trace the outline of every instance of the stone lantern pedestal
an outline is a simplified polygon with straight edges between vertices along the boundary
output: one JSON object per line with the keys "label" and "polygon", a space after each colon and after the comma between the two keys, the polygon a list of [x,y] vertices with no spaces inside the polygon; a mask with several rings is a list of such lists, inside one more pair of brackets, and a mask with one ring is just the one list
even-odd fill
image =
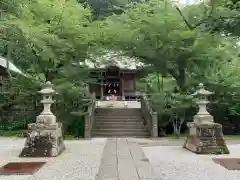
{"label": "stone lantern pedestal", "polygon": [[43,100],[40,102],[43,104],[44,108],[43,112],[38,116],[37,115],[36,123],[28,124],[28,128],[29,132],[26,140],[25,145],[20,155],[20,157],[51,157],[58,156],[65,148],[65,146],[63,140],[62,124],[56,122],[56,117],[51,111],[51,104],[55,102],[52,100],[52,96],[57,93],[52,89],[53,85],[49,82],[47,82],[44,88],[39,92],[43,95]]}
{"label": "stone lantern pedestal", "polygon": [[197,103],[199,106],[199,112],[194,117],[194,122],[189,123],[187,124],[189,129],[189,134],[183,146],[185,148],[189,150],[198,154],[229,154],[229,151],[226,145],[223,135],[222,129],[222,125],[214,122],[213,117],[207,112],[206,107],[209,101],[207,101],[207,96],[213,94],[213,93],[206,90],[204,88],[203,84],[199,84],[199,90],[195,93],[193,94],[198,96],[198,100]]}

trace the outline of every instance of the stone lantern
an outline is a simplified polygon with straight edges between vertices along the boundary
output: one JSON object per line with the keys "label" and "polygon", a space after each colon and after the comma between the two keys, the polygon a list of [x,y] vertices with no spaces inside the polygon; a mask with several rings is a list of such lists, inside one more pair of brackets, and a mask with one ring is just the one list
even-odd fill
{"label": "stone lantern", "polygon": [[209,103],[208,98],[208,96],[212,95],[214,93],[205,89],[203,84],[201,82],[199,85],[199,89],[193,94],[197,99],[196,103],[199,107],[199,111],[198,112],[194,117],[194,121],[187,124],[189,129],[189,134],[183,146],[185,148],[189,150],[198,154],[228,154],[229,152],[223,137],[222,126],[221,124],[217,123],[214,122],[213,118],[214,117],[210,115],[206,109],[206,105]]}
{"label": "stone lantern", "polygon": [[57,94],[53,88],[53,84],[52,86],[51,82],[47,82],[43,89],[40,91],[38,92],[42,95],[43,99],[41,100],[41,104],[42,102],[44,108],[42,112],[37,118],[36,122],[38,123],[47,124],[55,124],[56,122],[56,117],[51,111],[51,106],[55,101],[53,99],[53,95],[55,95]]}
{"label": "stone lantern", "polygon": [[192,95],[195,96],[197,99],[196,104],[198,105],[199,109],[198,113],[194,117],[194,122],[198,124],[214,123],[213,122],[213,116],[210,115],[206,108],[207,104],[209,103],[208,99],[208,95],[209,96],[215,93],[209,91],[205,89],[203,84],[201,82],[199,85],[199,90],[198,90]]}
{"label": "stone lantern", "polygon": [[20,157],[51,157],[59,155],[65,148],[64,142],[63,141],[62,124],[58,122],[57,123],[56,117],[51,111],[51,105],[55,102],[53,99],[53,95],[57,94],[53,88],[53,86],[51,82],[47,82],[39,93],[43,96],[42,97],[41,103],[43,104],[43,110],[41,114],[37,116],[36,121],[36,123],[34,123],[28,124],[28,128],[29,132],[25,143],[25,146],[22,151],[20,155]]}

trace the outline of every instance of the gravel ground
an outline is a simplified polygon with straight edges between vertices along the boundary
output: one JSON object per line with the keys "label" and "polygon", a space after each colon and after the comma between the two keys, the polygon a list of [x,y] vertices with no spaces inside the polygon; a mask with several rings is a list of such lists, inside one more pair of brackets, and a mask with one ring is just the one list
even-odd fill
{"label": "gravel ground", "polygon": [[[186,138],[181,138],[177,139],[173,138],[156,138],[152,139],[142,138],[137,139],[135,138],[128,138],[128,141],[131,142],[137,142],[142,146],[147,146],[145,147],[152,146],[182,146],[184,143]],[[228,145],[236,144],[240,144],[240,140],[230,139],[232,140],[227,139],[229,140],[225,140]]]}
{"label": "gravel ground", "polygon": [[14,175],[8,176],[4,175],[0,175],[0,180],[95,180],[100,165],[103,149],[106,143],[106,139],[101,139],[95,138],[91,140],[87,141],[84,140],[80,141],[79,140],[65,141],[66,149],[60,156],[51,158],[20,158],[18,157],[24,144],[24,139],[20,139],[12,138],[14,139],[6,138],[0,138],[0,167],[10,162],[22,162],[46,161],[47,163],[37,172],[33,175]]}
{"label": "gravel ground", "polygon": [[[174,141],[167,139],[156,139],[158,140],[143,139],[127,138],[125,143],[129,144],[132,155],[140,158],[140,153],[132,143],[136,142],[143,146],[142,149],[149,160],[157,175],[159,180],[240,180],[240,171],[230,171],[212,161],[212,158],[217,157],[232,157],[236,158],[240,157],[240,144],[235,144],[227,143],[231,154],[229,155],[197,155],[182,148],[182,141]],[[104,147],[106,143],[106,138],[95,138],[91,140],[80,140],[64,141],[67,148],[60,156],[53,158],[19,158],[18,156],[24,144],[24,139],[12,138],[0,138],[0,166],[4,165],[10,162],[29,161],[46,161],[47,163],[36,173],[32,177],[31,175],[7,176],[0,175],[0,180],[95,180],[99,169]],[[124,144],[120,143],[115,150],[119,153],[119,158],[121,155],[121,160],[129,161],[129,158],[122,158],[127,156],[125,146]],[[141,172],[145,172],[147,168],[143,167],[144,163],[147,163],[140,160],[135,164],[139,165]],[[126,172],[130,170],[128,161],[128,165],[122,164],[123,169]],[[106,156],[108,161],[112,158],[110,156]],[[108,152],[112,154],[112,150]],[[152,180],[150,177],[148,180]],[[128,178],[127,180],[132,180]]]}
{"label": "gravel ground", "polygon": [[145,154],[152,164],[155,170],[162,178],[162,180],[240,180],[240,171],[233,171],[228,170],[212,161],[212,158],[217,157],[233,157],[238,158],[240,155],[240,145],[228,145],[231,155],[197,155],[188,151],[188,150],[184,149],[180,146],[160,146],[142,147]]}

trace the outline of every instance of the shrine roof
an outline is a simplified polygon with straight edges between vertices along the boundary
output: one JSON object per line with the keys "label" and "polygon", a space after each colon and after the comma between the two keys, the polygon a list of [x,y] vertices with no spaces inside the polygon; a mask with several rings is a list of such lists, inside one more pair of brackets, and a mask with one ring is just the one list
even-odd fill
{"label": "shrine roof", "polygon": [[100,56],[91,56],[83,62],[79,64],[82,65],[89,67],[87,68],[100,69],[104,69],[110,66],[115,66],[121,69],[132,70],[136,70],[145,67],[144,63],[140,62],[140,60],[134,57],[132,57],[126,56],[121,53],[112,52],[108,52]]}
{"label": "shrine roof", "polygon": [[[11,62],[9,60],[9,70],[16,73],[24,75],[24,73]],[[7,59],[3,57],[0,56],[0,66],[4,67],[2,68],[7,68]]]}

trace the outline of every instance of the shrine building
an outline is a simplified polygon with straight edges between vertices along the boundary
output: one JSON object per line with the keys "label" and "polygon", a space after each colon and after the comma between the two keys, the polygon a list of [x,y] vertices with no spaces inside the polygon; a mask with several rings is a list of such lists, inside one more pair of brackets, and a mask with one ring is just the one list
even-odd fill
{"label": "shrine building", "polygon": [[8,80],[9,80],[8,76],[9,76],[7,71],[7,67],[9,64],[9,69],[12,73],[13,72],[17,74],[20,74],[25,76],[26,75],[11,62],[9,60],[8,64],[9,63],[7,66],[7,60],[3,57],[0,56],[0,92],[4,92],[5,91],[7,86],[8,86]]}
{"label": "shrine building", "polygon": [[128,101],[135,100],[140,98],[140,94],[136,88],[136,82],[139,78],[143,77],[145,73],[143,69],[144,69],[144,65],[138,60],[134,58],[124,57],[115,55],[117,56],[111,56],[108,58],[102,59],[99,61],[93,63],[85,60],[85,64],[90,70],[90,77],[97,80],[89,84],[89,89],[91,93],[95,93],[96,99],[104,101],[105,100],[124,100]]}

